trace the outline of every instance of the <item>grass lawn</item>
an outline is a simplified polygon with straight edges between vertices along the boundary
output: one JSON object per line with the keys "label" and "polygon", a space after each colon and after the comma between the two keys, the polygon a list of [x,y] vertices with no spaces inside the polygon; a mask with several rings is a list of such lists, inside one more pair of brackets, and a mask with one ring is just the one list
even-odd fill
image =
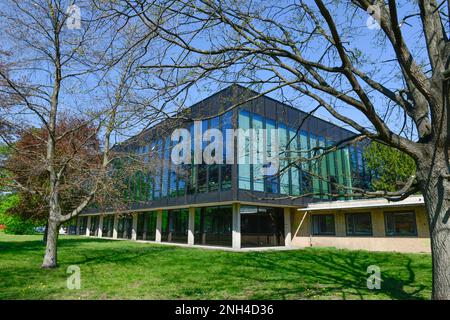
{"label": "grass lawn", "polygon": [[[431,294],[431,257],[426,254],[375,253],[371,252],[312,248],[290,251],[240,252],[183,248],[174,246],[96,239],[72,236],[61,236],[59,243],[59,267],[53,270],[40,270],[44,248],[40,236],[12,236],[0,232],[0,299],[428,299]],[[381,290],[370,290],[366,288],[367,268],[370,264],[380,266],[382,281]],[[81,270],[81,290],[66,289],[67,270],[68,265],[78,265]]]}

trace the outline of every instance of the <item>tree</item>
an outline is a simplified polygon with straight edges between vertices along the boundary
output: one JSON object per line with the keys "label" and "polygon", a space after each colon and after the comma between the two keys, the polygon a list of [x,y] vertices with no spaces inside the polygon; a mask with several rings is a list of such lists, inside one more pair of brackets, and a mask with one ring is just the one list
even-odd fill
{"label": "tree", "polygon": [[375,142],[374,142],[365,147],[364,154],[365,162],[371,175],[371,185],[374,190],[386,190],[392,192],[398,190],[401,186],[405,184],[409,177],[414,176],[416,170],[414,160],[406,154],[394,148]]}
{"label": "tree", "polygon": [[[0,138],[12,149],[22,133],[27,132],[28,138],[34,142],[21,148],[20,153],[35,152],[36,159],[28,164],[35,165],[32,179],[23,179],[25,175],[16,175],[17,179],[5,179],[12,188],[46,200],[48,234],[42,268],[52,268],[57,266],[57,246],[59,226],[75,217],[91,205],[102,205],[105,198],[125,206],[123,197],[113,197],[120,189],[118,173],[111,174],[116,160],[129,157],[126,153],[116,154],[109,149],[125,127],[127,134],[133,133],[138,118],[146,118],[150,124],[154,116],[162,115],[151,108],[144,108],[142,101],[134,102],[140,94],[148,96],[146,102],[150,103],[153,91],[142,86],[137,79],[151,89],[144,76],[139,77],[132,67],[140,57],[139,52],[133,49],[136,45],[133,31],[130,25],[124,26],[124,20],[105,16],[93,1],[77,1],[76,5],[60,0],[36,0],[30,1],[8,0],[0,3],[0,42],[6,49],[0,52],[0,94],[6,98],[0,101]],[[76,115],[84,120],[69,125],[62,122],[61,114],[72,118]],[[63,197],[76,190],[77,194],[73,201]],[[86,146],[96,140],[95,135],[100,140],[99,146]],[[127,170],[134,170],[132,165],[119,173],[127,176]],[[146,35],[145,40],[150,42],[151,36]],[[79,164],[82,168],[73,175]],[[113,86],[107,79],[115,79]],[[26,166],[16,169],[26,171]],[[33,144],[40,140],[39,147]],[[87,164],[87,158],[94,159]],[[31,126],[40,129],[30,130]],[[69,144],[63,143],[68,138]]]}
{"label": "tree", "polygon": [[[47,219],[49,207],[46,198],[49,194],[48,173],[44,166],[46,151],[46,144],[48,132],[45,128],[31,128],[18,134],[18,138],[10,149],[12,149],[5,162],[3,168],[8,171],[9,179],[20,185],[27,186],[26,190],[21,188],[17,191],[19,202],[9,209],[7,213],[15,215],[27,220],[42,221]],[[83,185],[89,178],[88,174],[93,167],[99,166],[100,158],[100,144],[97,134],[97,128],[87,123],[85,119],[63,117],[58,121],[56,131],[57,135],[67,132],[56,144],[55,164],[62,165],[69,158],[73,157],[67,169],[62,173],[59,188],[61,209],[66,212],[74,210],[82,199],[87,196]]]}
{"label": "tree", "polygon": [[[383,196],[398,200],[420,191],[424,197],[430,224],[433,271],[433,299],[450,299],[450,207],[449,136],[450,120],[449,116],[450,46],[448,36],[448,3],[431,0],[412,2],[354,0],[350,2],[316,0],[312,3],[303,1],[288,1],[277,4],[260,1],[209,0],[127,1],[115,11],[131,21],[138,19],[141,25],[157,31],[160,38],[164,40],[173,56],[158,64],[148,63],[141,67],[162,71],[160,77],[173,84],[173,91],[181,92],[190,89],[195,84],[201,85],[236,82],[252,86],[263,94],[275,92],[287,101],[300,100],[303,105],[323,110],[337,121],[356,131],[355,139],[367,138],[395,148],[409,155],[416,163],[416,173],[401,190],[394,192],[383,190],[362,193],[367,196]],[[378,23],[365,27],[369,12]],[[148,14],[157,10],[158,15]],[[342,142],[333,147],[342,147]]]}

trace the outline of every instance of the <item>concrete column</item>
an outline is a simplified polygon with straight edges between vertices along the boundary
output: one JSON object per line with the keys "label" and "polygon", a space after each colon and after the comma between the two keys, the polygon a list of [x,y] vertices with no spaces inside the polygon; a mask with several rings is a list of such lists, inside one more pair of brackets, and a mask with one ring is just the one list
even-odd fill
{"label": "concrete column", "polygon": [[162,226],[162,210],[158,210],[157,213],[156,229],[155,240],[157,242],[161,242]]}
{"label": "concrete column", "polygon": [[189,214],[188,233],[188,245],[194,245],[195,219],[195,209],[194,207],[190,207],[189,210]]}
{"label": "concrete column", "polygon": [[118,215],[117,213],[115,214],[114,215],[113,232],[113,238],[116,239],[117,239],[117,235],[118,221]]}
{"label": "concrete column", "polygon": [[284,208],[284,226],[285,242],[285,246],[290,248],[292,239],[291,228],[291,209],[289,208]]}
{"label": "concrete column", "polygon": [[90,228],[91,220],[91,216],[88,216],[87,219],[86,234],[86,236],[90,236]]}
{"label": "concrete column", "polygon": [[139,214],[135,213],[131,216],[133,217],[132,224],[132,229],[131,240],[137,240],[137,221],[138,215]]}
{"label": "concrete column", "polygon": [[100,239],[102,236],[103,221],[104,217],[103,215],[100,215],[99,218],[98,230],[97,235]]}
{"label": "concrete column", "polygon": [[241,247],[241,223],[240,208],[240,204],[235,202],[232,206],[232,248],[235,249],[240,249]]}

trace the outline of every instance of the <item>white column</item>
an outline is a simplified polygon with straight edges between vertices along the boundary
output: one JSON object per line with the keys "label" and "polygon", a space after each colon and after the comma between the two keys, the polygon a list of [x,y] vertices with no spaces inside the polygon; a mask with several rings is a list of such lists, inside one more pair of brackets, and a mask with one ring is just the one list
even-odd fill
{"label": "white column", "polygon": [[189,209],[189,213],[188,232],[188,245],[194,245],[195,219],[195,209],[194,207],[190,207]]}
{"label": "white column", "polygon": [[161,242],[162,224],[162,210],[158,210],[157,213],[156,229],[155,240],[157,242]]}
{"label": "white column", "polygon": [[137,213],[133,213],[132,218],[133,216],[132,225],[132,231],[131,240],[137,240],[137,219],[138,215]]}
{"label": "white column", "polygon": [[91,216],[88,216],[87,219],[86,234],[86,236],[90,236],[90,228],[91,220]]}
{"label": "white column", "polygon": [[103,215],[100,215],[99,218],[98,230],[97,235],[100,239],[102,236],[103,221],[104,217]]}
{"label": "white column", "polygon": [[232,206],[232,248],[235,249],[240,249],[241,247],[241,225],[240,208],[240,204],[235,202]]}
{"label": "white column", "polygon": [[291,230],[291,209],[289,208],[284,208],[284,226],[285,242],[285,246],[290,248],[292,239]]}
{"label": "white column", "polygon": [[113,238],[116,239],[117,239],[117,235],[118,219],[118,214],[116,214],[118,213],[114,214],[113,232]]}

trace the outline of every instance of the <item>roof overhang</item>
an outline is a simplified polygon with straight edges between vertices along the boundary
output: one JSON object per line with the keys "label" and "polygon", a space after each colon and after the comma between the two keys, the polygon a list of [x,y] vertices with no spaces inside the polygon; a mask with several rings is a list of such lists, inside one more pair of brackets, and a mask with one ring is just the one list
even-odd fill
{"label": "roof overhang", "polygon": [[383,198],[372,199],[354,200],[344,200],[328,202],[323,202],[313,203],[309,204],[306,208],[301,208],[297,210],[302,212],[309,211],[331,210],[352,209],[379,208],[394,207],[417,206],[424,205],[424,199],[421,195],[419,196],[411,196],[403,200],[399,201],[389,201]]}

